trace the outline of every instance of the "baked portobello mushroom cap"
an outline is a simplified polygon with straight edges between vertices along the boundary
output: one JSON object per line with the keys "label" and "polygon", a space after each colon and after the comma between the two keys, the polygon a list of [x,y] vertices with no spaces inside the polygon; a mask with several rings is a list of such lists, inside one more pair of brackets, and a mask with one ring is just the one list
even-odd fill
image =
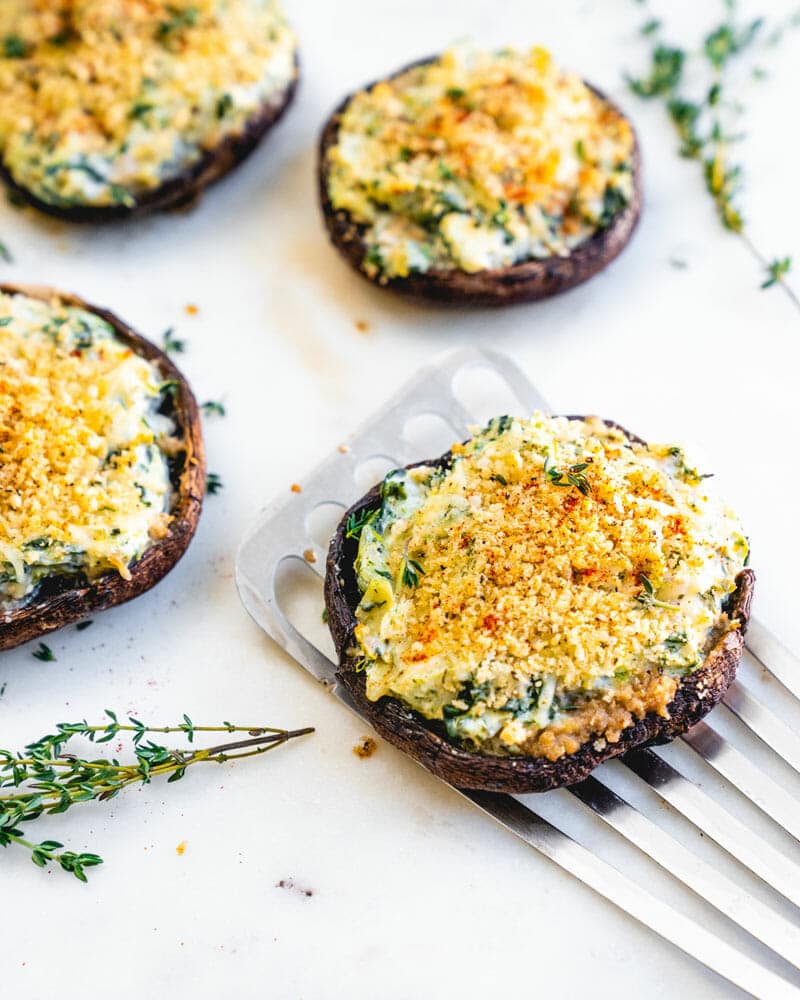
{"label": "baked portobello mushroom cap", "polygon": [[247,157],[284,113],[295,93],[299,70],[297,40],[277,0],[205,0],[201,3],[171,3],[164,0],[85,0],[50,11],[45,4],[24,0],[5,27],[15,44],[0,53],[0,173],[16,197],[46,213],[68,221],[98,223],[186,205]]}
{"label": "baked portobello mushroom cap", "polygon": [[[508,793],[542,792],[583,781],[599,764],[637,748],[668,743],[692,727],[718,703],[733,680],[742,654],[756,576],[749,567],[738,573],[735,589],[729,596],[723,611],[740,622],[739,629],[727,630],[716,639],[702,664],[681,680],[668,709],[669,718],[650,712],[623,731],[617,743],[590,739],[576,751],[553,761],[543,757],[494,756],[464,749],[449,739],[441,722],[428,719],[393,697],[382,697],[375,703],[366,697],[366,673],[356,668],[362,657],[353,632],[357,624],[355,612],[361,597],[354,566],[359,539],[347,537],[347,522],[381,506],[380,482],[345,513],[329,545],[324,593],[328,622],[339,660],[337,677],[379,734],[436,775],[456,787]],[[448,468],[452,458],[450,451],[438,458],[409,465]],[[645,443],[611,420],[604,423],[623,431],[631,441]]]}
{"label": "baked portobello mushroom cap", "polygon": [[149,590],[175,566],[186,550],[197,527],[205,491],[206,465],[199,410],[188,383],[166,354],[131,328],[110,311],[89,304],[78,297],[41,286],[0,284],[0,292],[10,295],[22,295],[47,302],[57,298],[62,304],[87,310],[104,320],[112,327],[117,338],[155,366],[164,379],[175,383],[175,390],[167,396],[161,410],[174,421],[176,435],[183,443],[181,450],[168,457],[169,476],[174,494],[170,512],[172,516],[166,537],[153,540],[140,558],[129,565],[130,579],[126,580],[113,569],[90,581],[78,574],[52,575],[44,579],[28,602],[7,612],[0,611],[0,650],[6,650],[83,619],[88,615],[123,603]]}
{"label": "baked portobello mushroom cap", "polygon": [[206,189],[226,175],[250,155],[287,110],[295,94],[299,78],[299,60],[296,56],[295,61],[298,70],[287,88],[248,120],[240,132],[225,137],[214,147],[203,151],[199,159],[155,188],[142,191],[136,195],[134,204],[60,206],[43,200],[15,181],[0,158],[0,176],[13,196],[42,212],[68,222],[97,224],[122,220],[159,211],[174,210],[194,204]]}
{"label": "baked portobello mushroom cap", "polygon": [[[628,204],[615,214],[608,225],[600,229],[572,250],[568,256],[526,260],[507,267],[469,272],[458,269],[430,269],[424,272],[413,272],[405,277],[370,276],[364,269],[367,251],[364,235],[367,227],[356,222],[347,211],[337,210],[332,203],[329,191],[328,151],[337,144],[342,116],[357,91],[345,97],[330,116],[323,128],[318,147],[318,174],[319,196],[324,223],[331,242],[362,277],[380,287],[388,288],[414,299],[443,305],[501,306],[544,299],[568,290],[592,278],[616,259],[630,240],[640,217],[643,201],[640,148],[635,130],[631,127],[633,142],[631,161],[633,192]],[[388,76],[389,81],[438,58],[434,56],[414,61]],[[584,81],[589,90],[621,117],[625,117],[619,108],[599,89]],[[369,90],[382,81],[374,81],[360,90]]]}

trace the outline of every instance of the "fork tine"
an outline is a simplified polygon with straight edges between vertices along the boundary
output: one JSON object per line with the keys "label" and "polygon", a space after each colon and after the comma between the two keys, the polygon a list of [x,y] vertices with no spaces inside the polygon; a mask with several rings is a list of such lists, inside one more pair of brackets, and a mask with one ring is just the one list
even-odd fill
{"label": "fork tine", "polygon": [[748,898],[741,888],[680,844],[671,836],[597,779],[591,776],[568,790],[611,827],[690,889],[795,967],[800,969],[800,931],[787,920],[754,898]]}
{"label": "fork tine", "polygon": [[770,777],[704,722],[699,722],[683,737],[683,741],[721,775],[752,801],[767,815],[800,842],[800,804]]}
{"label": "fork tine", "polygon": [[615,868],[598,857],[511,796],[487,792],[459,790],[462,794],[508,830],[633,917],[755,998],[768,996],[773,1000],[797,1000],[800,992],[783,978],[772,973],[731,946],[721,938],[643,889]]}
{"label": "fork tine", "polygon": [[788,858],[749,829],[676,769],[651,750],[633,750],[624,755],[623,762],[650,786],[655,792],[741,863],[791,902],[800,908],[800,869]]}
{"label": "fork tine", "polygon": [[776,677],[796,698],[800,699],[800,660],[784,646],[757,620],[751,619],[747,631],[746,648],[765,669]]}
{"label": "fork tine", "polygon": [[800,773],[800,739],[791,729],[738,682],[734,682],[729,688],[724,697],[722,706],[718,706],[716,711],[724,713],[726,709],[738,718],[771,749]]}

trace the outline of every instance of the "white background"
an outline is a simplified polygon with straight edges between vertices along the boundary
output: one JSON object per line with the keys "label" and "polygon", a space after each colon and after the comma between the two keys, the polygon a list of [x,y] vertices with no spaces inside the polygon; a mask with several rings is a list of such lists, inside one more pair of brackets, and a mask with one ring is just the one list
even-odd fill
{"label": "white background", "polygon": [[[800,623],[796,611],[800,318],[780,290],[760,291],[761,274],[741,242],[718,227],[696,165],[679,159],[663,111],[626,93],[621,71],[644,68],[646,47],[637,32],[647,13],[631,0],[403,0],[286,0],[301,41],[303,78],[296,104],[263,149],[192,211],[111,228],[76,228],[0,206],[0,235],[15,255],[14,265],[0,264],[1,279],[47,283],[108,306],[156,341],[169,325],[189,344],[179,361],[200,399],[221,398],[229,416],[206,424],[210,469],[222,476],[224,491],[208,499],[196,540],[184,560],[155,590],[128,605],[97,616],[91,629],[53,634],[56,663],[39,663],[28,646],[0,656],[0,746],[17,747],[62,719],[98,718],[106,706],[162,725],[188,712],[195,721],[318,727],[315,735],[257,761],[191,774],[178,786],[153,786],[37,824],[32,831],[105,856],[86,887],[59,872],[42,873],[12,849],[0,856],[0,964],[7,997],[70,999],[107,990],[119,998],[243,996],[284,1000],[528,996],[557,988],[575,996],[726,997],[736,991],[519,843],[384,743],[364,762],[351,752],[364,729],[259,632],[240,607],[232,577],[233,555],[243,532],[270,499],[282,494],[433,354],[460,345],[488,343],[514,357],[559,412],[600,413],[651,439],[696,442],[749,528],[759,580],[757,613],[790,647],[800,649]],[[492,312],[439,311],[410,305],[359,280],[327,245],[315,203],[315,144],[321,121],[346,91],[465,35],[496,44],[542,44],[620,102],[636,122],[644,152],[647,209],[630,248],[602,277],[552,302]],[[746,87],[746,207],[753,238],[767,256],[800,255],[797,166],[800,30],[761,58],[770,79]],[[723,5],[662,0],[677,30],[697,38]],[[754,12],[785,16],[795,4],[761,0]],[[283,878],[314,895],[275,886]]]}

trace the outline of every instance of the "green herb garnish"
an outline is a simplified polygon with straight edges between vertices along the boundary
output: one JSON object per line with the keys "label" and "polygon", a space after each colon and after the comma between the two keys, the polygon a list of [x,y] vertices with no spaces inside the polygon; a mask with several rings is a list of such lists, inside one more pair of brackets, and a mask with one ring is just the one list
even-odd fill
{"label": "green herb garnish", "polygon": [[568,467],[567,471],[562,471],[550,464],[550,457],[546,455],[543,467],[543,471],[551,484],[560,487],[575,487],[582,495],[587,496],[593,491],[591,485],[584,471],[592,464],[593,459],[589,458],[584,462],[578,463]]}
{"label": "green herb garnish", "polygon": [[173,34],[187,28],[195,26],[198,21],[200,12],[197,7],[192,6],[182,9],[173,6],[168,8],[170,17],[159,24],[156,31],[156,38],[163,43],[169,40]]}
{"label": "green herb garnish", "polygon": [[[800,18],[794,15],[765,38],[765,20],[761,18],[742,22],[738,16],[737,0],[724,0],[724,18],[699,40],[699,44],[683,46],[667,43],[662,36],[662,23],[657,16],[648,21],[644,34],[655,39],[648,71],[640,78],[627,77],[630,89],[640,97],[661,100],[678,134],[680,155],[699,162],[707,188],[722,226],[742,238],[748,250],[767,273],[762,289],[779,284],[800,312],[800,299],[784,279],[790,268],[790,257],[776,258],[771,261],[754,245],[747,232],[745,218],[739,205],[743,168],[731,159],[731,147],[742,140],[743,134],[731,130],[730,124],[742,111],[741,102],[729,92],[728,71],[733,63],[758,47],[776,44],[787,29],[800,25]],[[762,78],[764,70],[757,66],[752,75]]]}
{"label": "green herb garnish", "polygon": [[[29,851],[33,863],[40,867],[55,863],[82,882],[87,882],[86,869],[102,864],[102,858],[95,854],[64,851],[62,843],[50,839],[37,844],[26,838],[22,827],[43,815],[63,813],[78,803],[110,800],[128,785],[149,783],[153,778],[166,776],[169,784],[181,779],[191,765],[207,762],[219,763],[261,754],[296,737],[313,732],[311,728],[290,731],[268,727],[241,727],[225,722],[220,727],[195,726],[186,714],[181,725],[169,727],[151,727],[132,717],[124,724],[119,723],[115,712],[106,710],[109,723],[92,727],[85,722],[56,724],[56,732],[27,745],[22,753],[0,750],[0,789],[13,789],[7,793],[0,792],[0,847],[19,846]],[[64,751],[65,744],[75,737],[83,737],[94,743],[106,743],[119,737],[123,733],[131,733],[135,762],[121,765],[117,759],[84,759]],[[191,744],[197,733],[246,733],[250,737],[199,750],[179,750],[169,749],[144,738],[148,734],[181,732]]]}
{"label": "green herb garnish", "polygon": [[51,648],[47,644],[40,642],[36,650],[33,651],[32,655],[38,660],[45,662],[52,662],[56,660],[56,657]]}
{"label": "green herb garnish", "polygon": [[643,592],[635,597],[635,601],[646,608],[653,608],[655,607],[672,610],[679,610],[679,606],[660,601],[655,596],[655,590],[651,581],[643,574],[639,574],[640,581],[644,589]]}
{"label": "green herb garnish", "polygon": [[358,539],[364,526],[372,521],[378,514],[378,510],[363,510],[357,514],[350,514],[347,519],[345,534],[345,539]]}
{"label": "green herb garnish", "polygon": [[174,334],[174,328],[171,327],[166,330],[162,336],[162,340],[163,350],[167,353],[184,353],[186,346],[186,341],[175,337]]}
{"label": "green herb garnish", "polygon": [[411,588],[416,588],[419,584],[419,577],[426,573],[418,561],[410,559],[407,555],[404,560],[402,574],[402,582],[404,586]]}
{"label": "green herb garnish", "polygon": [[232,108],[234,103],[231,95],[227,93],[218,98],[216,109],[216,116],[219,120],[225,118]]}
{"label": "green herb garnish", "polygon": [[208,494],[215,495],[223,489],[223,484],[220,476],[215,473],[208,473],[206,481],[206,491]]}
{"label": "green herb garnish", "polygon": [[208,401],[201,404],[200,408],[203,414],[209,416],[213,415],[223,417],[227,414],[224,406],[221,402],[213,401]]}
{"label": "green herb garnish", "polygon": [[792,260],[789,256],[782,258],[777,258],[768,264],[766,268],[768,277],[761,285],[761,289],[767,289],[781,282],[784,276],[790,271],[792,264]]}
{"label": "green herb garnish", "polygon": [[15,59],[21,59],[26,57],[29,53],[31,48],[21,36],[14,34],[5,36],[2,45],[4,58]]}

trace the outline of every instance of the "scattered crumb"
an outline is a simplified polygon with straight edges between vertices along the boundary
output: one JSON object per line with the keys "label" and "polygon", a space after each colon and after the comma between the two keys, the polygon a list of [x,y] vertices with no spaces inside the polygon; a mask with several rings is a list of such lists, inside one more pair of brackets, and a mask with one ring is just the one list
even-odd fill
{"label": "scattered crumb", "polygon": [[187,304],[185,307],[185,312],[189,315],[194,316],[199,313],[199,309],[197,305],[193,304]]}
{"label": "scattered crumb", "polygon": [[350,448],[347,444],[342,444],[338,446],[338,451],[343,454],[349,453],[351,449]]}
{"label": "scattered crumb", "polygon": [[303,554],[303,558],[309,563],[312,564],[316,563],[317,559],[316,553],[311,549],[306,549]]}
{"label": "scattered crumb", "polygon": [[75,627],[77,631],[82,631],[88,628],[93,624],[93,620],[85,620],[78,623]]}
{"label": "scattered crumb", "polygon": [[302,492],[302,488],[299,484],[293,483],[290,488],[293,493],[300,493]]}
{"label": "scattered crumb", "polygon": [[184,840],[178,844],[175,850],[178,855],[181,856],[185,853],[187,845],[187,841]]}
{"label": "scattered crumb", "polygon": [[291,878],[283,879],[276,883],[276,887],[293,891],[302,896],[309,898],[313,896],[313,890],[301,887]]}
{"label": "scattered crumb", "polygon": [[4,682],[0,687],[0,697],[1,699],[4,695],[7,687],[7,682]]}
{"label": "scattered crumb", "polygon": [[368,321],[361,319],[355,321],[355,327],[360,333],[365,334],[371,331],[371,327]]}
{"label": "scattered crumb", "polygon": [[674,256],[669,258],[669,263],[671,267],[677,270],[684,270],[688,269],[688,261],[680,257]]}
{"label": "scattered crumb", "polygon": [[370,758],[377,748],[377,743],[372,737],[365,736],[352,748],[355,755],[362,759]]}

